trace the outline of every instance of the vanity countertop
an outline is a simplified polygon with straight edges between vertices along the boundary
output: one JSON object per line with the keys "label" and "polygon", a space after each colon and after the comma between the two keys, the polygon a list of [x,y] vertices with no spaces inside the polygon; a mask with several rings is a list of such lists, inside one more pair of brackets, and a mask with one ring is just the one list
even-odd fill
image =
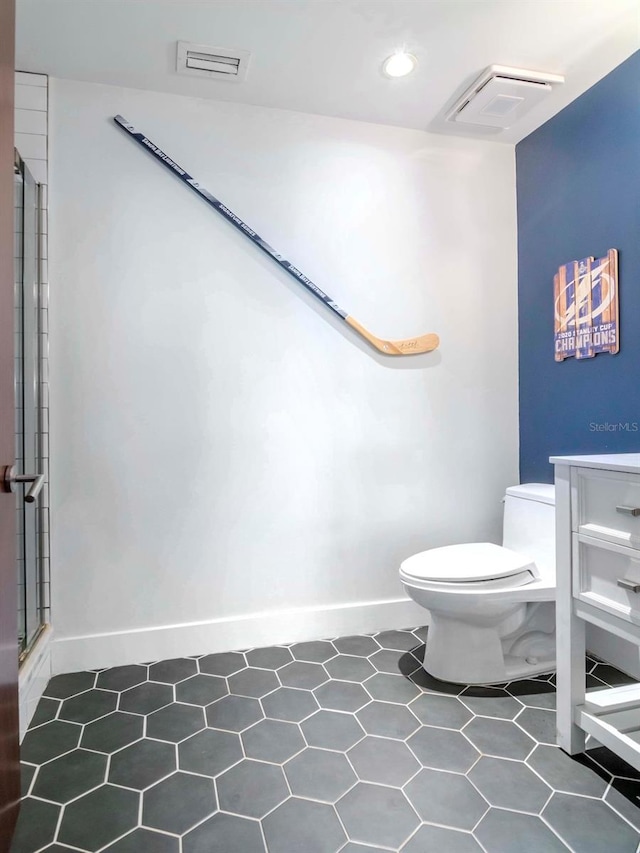
{"label": "vanity countertop", "polygon": [[550,457],[550,462],[554,464],[561,464],[579,467],[593,468],[632,473],[640,473],[640,453],[628,453],[624,454],[609,454],[589,455],[567,456],[554,456]]}

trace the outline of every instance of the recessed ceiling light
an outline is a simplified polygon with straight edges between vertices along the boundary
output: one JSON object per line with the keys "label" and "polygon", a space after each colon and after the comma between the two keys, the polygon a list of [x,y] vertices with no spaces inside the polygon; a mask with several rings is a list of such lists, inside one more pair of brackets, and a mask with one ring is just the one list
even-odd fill
{"label": "recessed ceiling light", "polygon": [[411,73],[417,65],[417,61],[416,57],[403,51],[400,51],[387,58],[383,64],[383,72],[389,77],[395,78],[405,76]]}

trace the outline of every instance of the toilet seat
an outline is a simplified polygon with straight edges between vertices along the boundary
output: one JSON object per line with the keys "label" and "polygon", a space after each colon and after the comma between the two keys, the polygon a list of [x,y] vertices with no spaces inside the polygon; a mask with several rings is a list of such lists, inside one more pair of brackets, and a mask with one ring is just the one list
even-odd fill
{"label": "toilet seat", "polygon": [[421,552],[410,557],[401,563],[400,576],[404,582],[414,586],[431,586],[435,584],[450,585],[456,588],[510,588],[527,585],[539,579],[539,573],[535,564],[530,558],[504,547],[489,543],[468,543],[437,548]]}

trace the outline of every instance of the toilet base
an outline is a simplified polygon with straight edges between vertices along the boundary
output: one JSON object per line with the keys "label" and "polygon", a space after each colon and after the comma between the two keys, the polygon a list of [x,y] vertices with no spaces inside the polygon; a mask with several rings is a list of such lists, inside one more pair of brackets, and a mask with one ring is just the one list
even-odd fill
{"label": "toilet base", "polygon": [[465,672],[461,673],[453,671],[450,665],[441,666],[439,661],[427,652],[423,664],[424,670],[430,675],[447,682],[476,686],[488,686],[533,677],[541,674],[554,672],[556,665],[555,657],[531,660],[515,656],[503,655],[501,661],[496,661],[496,666],[490,669],[485,665],[483,671],[465,668]]}
{"label": "toilet base", "polygon": [[500,685],[512,681],[529,678],[542,674],[553,672],[556,667],[556,663],[555,659],[540,662],[535,664],[529,663],[523,659],[514,658],[505,662],[504,677],[496,680],[484,680],[480,681],[472,680],[459,681],[443,675],[438,675],[430,668],[426,661],[423,664],[423,668],[429,675],[437,678],[442,681],[457,684],[462,684],[466,686],[485,686]]}
{"label": "toilet base", "polygon": [[433,611],[423,666],[426,672],[440,680],[467,685],[483,685],[500,684],[549,672],[555,669],[555,658],[554,605],[548,602],[524,605],[525,612],[520,616],[518,628],[511,633],[504,633],[505,625],[474,624]]}

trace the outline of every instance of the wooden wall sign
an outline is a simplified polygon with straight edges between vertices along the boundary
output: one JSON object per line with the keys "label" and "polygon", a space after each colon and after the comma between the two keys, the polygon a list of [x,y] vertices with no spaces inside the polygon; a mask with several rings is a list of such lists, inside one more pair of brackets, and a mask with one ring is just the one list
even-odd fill
{"label": "wooden wall sign", "polygon": [[554,277],[555,361],[562,361],[570,356],[579,359],[594,357],[597,353],[608,352],[614,354],[619,351],[618,255],[617,249],[610,249],[605,257],[596,259],[590,257],[568,263],[560,267]]}

